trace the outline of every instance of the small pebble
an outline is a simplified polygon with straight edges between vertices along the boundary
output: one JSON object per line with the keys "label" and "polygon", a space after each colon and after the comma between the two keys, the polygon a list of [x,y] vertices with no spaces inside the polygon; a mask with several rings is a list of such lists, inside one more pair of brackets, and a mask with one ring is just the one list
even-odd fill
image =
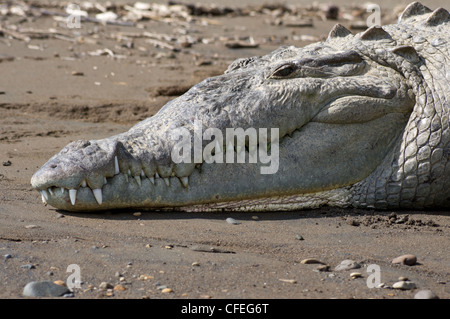
{"label": "small pebble", "polygon": [[134,214],[133,212],[133,216],[138,217],[142,215],[142,213],[140,212],[135,212]]}
{"label": "small pebble", "polygon": [[394,283],[392,287],[396,289],[407,290],[415,289],[417,288],[415,283],[410,281],[400,281],[395,283]]}
{"label": "small pebble", "polygon": [[154,277],[149,275],[140,275],[138,278],[138,280],[143,280],[143,281],[151,279],[155,278]]}
{"label": "small pebble", "polygon": [[297,281],[293,279],[279,279],[280,281],[293,284],[297,283]]}
{"label": "small pebble", "polygon": [[190,265],[195,266],[200,266],[199,262],[194,262]]}
{"label": "small pebble", "polygon": [[302,236],[298,234],[294,237],[298,240],[304,240],[303,236]]}
{"label": "small pebble", "polygon": [[254,220],[259,220],[259,217],[257,216],[252,216],[251,218]]}
{"label": "small pebble", "polygon": [[408,278],[406,277],[401,276],[397,279],[400,281],[408,281]]}
{"label": "small pebble", "polygon": [[115,287],[111,284],[106,282],[102,282],[99,286],[99,289],[102,290],[112,289]]}
{"label": "small pebble", "polygon": [[52,283],[62,286],[66,286],[66,283],[64,281],[60,280],[56,280]]}
{"label": "small pebble", "polygon": [[330,266],[328,265],[318,265],[320,266],[316,267],[315,271],[322,272],[328,272],[330,270]]}
{"label": "small pebble", "polygon": [[326,264],[316,259],[312,258],[306,258],[308,259],[304,259],[299,262],[302,264]]}
{"label": "small pebble", "polygon": [[362,277],[362,274],[358,272],[354,272],[350,274],[350,277],[353,278],[353,279]]}
{"label": "small pebble", "polygon": [[119,284],[115,286],[114,286],[113,290],[116,291],[124,291],[128,289],[124,286],[120,284]]}
{"label": "small pebble", "polygon": [[9,160],[7,161],[2,163],[3,166],[11,166],[12,162]]}
{"label": "small pebble", "polygon": [[361,267],[360,264],[355,261],[351,260],[343,260],[339,265],[335,267],[335,271],[341,271],[346,270],[357,269]]}
{"label": "small pebble", "polygon": [[417,257],[414,255],[410,254],[406,254],[395,258],[392,261],[392,263],[397,264],[407,265],[410,266],[415,265],[417,261]]}
{"label": "small pebble", "polygon": [[160,291],[163,293],[171,293],[174,291],[170,288],[165,288]]}
{"label": "small pebble", "polygon": [[233,218],[230,217],[226,219],[226,222],[231,224],[235,225],[242,224]]}
{"label": "small pebble", "polygon": [[79,71],[72,71],[72,73],[70,73],[74,76],[84,76],[84,73]]}
{"label": "small pebble", "polygon": [[23,296],[40,297],[57,297],[72,293],[68,288],[54,283],[50,281],[41,281],[39,282],[31,282],[26,285],[23,290]]}
{"label": "small pebble", "polygon": [[347,224],[351,225],[352,226],[356,226],[356,227],[360,225],[360,222],[354,219],[349,219],[348,221],[347,219]]}
{"label": "small pebble", "polygon": [[4,256],[6,260],[7,259],[11,258],[13,257],[9,254],[5,254]]}
{"label": "small pebble", "polygon": [[414,299],[439,299],[439,297],[430,290],[420,290],[415,294]]}
{"label": "small pebble", "polygon": [[25,228],[28,229],[32,229],[39,228],[39,226],[35,225],[26,225]]}
{"label": "small pebble", "polygon": [[19,266],[24,269],[35,269],[35,266],[32,264],[26,264]]}

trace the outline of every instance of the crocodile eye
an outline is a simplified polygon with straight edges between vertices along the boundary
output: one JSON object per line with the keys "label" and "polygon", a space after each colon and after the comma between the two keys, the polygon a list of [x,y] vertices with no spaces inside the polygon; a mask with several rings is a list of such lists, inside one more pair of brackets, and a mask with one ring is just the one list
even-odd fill
{"label": "crocodile eye", "polygon": [[271,76],[273,78],[284,78],[290,76],[295,70],[295,66],[294,66],[291,64],[287,64],[278,68]]}

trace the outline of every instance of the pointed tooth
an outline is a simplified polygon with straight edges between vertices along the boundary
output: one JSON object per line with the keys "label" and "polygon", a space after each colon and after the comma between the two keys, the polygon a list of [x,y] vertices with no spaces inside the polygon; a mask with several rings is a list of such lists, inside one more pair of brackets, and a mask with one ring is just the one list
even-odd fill
{"label": "pointed tooth", "polygon": [[43,203],[46,204],[47,204],[47,199],[49,199],[45,197],[44,192],[46,190],[42,190],[40,191],[41,195],[41,198]]}
{"label": "pointed tooth", "polygon": [[49,194],[53,196],[54,194],[51,188],[48,188],[48,192],[51,193]]}
{"label": "pointed tooth", "polygon": [[140,176],[143,178],[147,177],[146,176],[143,170],[141,170]]}
{"label": "pointed tooth", "polygon": [[84,180],[81,182],[81,186],[83,187],[86,187],[87,185],[86,180]]}
{"label": "pointed tooth", "polygon": [[117,156],[114,157],[115,171],[115,175],[119,174],[120,172],[118,160]]}
{"label": "pointed tooth", "polygon": [[77,190],[75,189],[69,189],[69,194],[70,200],[73,206],[74,204],[75,206],[76,198]]}
{"label": "pointed tooth", "polygon": [[141,180],[140,176],[134,176],[134,178],[139,186],[143,185],[141,184]]}
{"label": "pointed tooth", "polygon": [[155,184],[155,178],[153,177],[151,177],[149,178],[152,184]]}
{"label": "pointed tooth", "polygon": [[180,179],[184,187],[187,188],[188,186],[188,177],[180,177]]}
{"label": "pointed tooth", "polygon": [[131,176],[131,172],[129,168],[128,170],[127,173],[130,177]]}
{"label": "pointed tooth", "polygon": [[159,174],[156,172],[155,174],[155,178],[160,178]]}
{"label": "pointed tooth", "polygon": [[170,184],[169,178],[164,178],[165,185],[166,184],[169,188]]}
{"label": "pointed tooth", "polygon": [[93,189],[93,194],[98,204],[101,205],[102,203],[102,189]]}
{"label": "pointed tooth", "polygon": [[48,201],[49,195],[47,191],[48,190],[41,190],[41,195],[46,199],[44,200]]}
{"label": "pointed tooth", "polygon": [[60,190],[61,194],[64,194],[65,190],[63,187],[60,187]]}
{"label": "pointed tooth", "polygon": [[107,184],[107,179],[108,178],[104,177],[104,184]]}

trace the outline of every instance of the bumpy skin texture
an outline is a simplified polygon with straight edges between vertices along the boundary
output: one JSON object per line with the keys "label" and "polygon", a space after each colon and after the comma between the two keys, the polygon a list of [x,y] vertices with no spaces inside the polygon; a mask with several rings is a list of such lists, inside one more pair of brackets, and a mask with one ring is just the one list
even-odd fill
{"label": "bumpy skin texture", "polygon": [[[156,115],[141,122],[125,133],[102,140],[74,141],[49,160],[32,178],[31,184],[41,192],[44,202],[61,209],[77,211],[88,211],[123,208],[173,209],[190,211],[225,210],[287,210],[318,207],[322,205],[388,209],[401,208],[450,208],[450,145],[449,114],[450,108],[449,13],[441,8],[433,11],[418,3],[412,3],[405,9],[397,24],[380,27],[375,26],[355,36],[339,24],[334,27],[326,41],[301,48],[283,47],[265,56],[238,60],[232,63],[224,75],[207,79],[192,88],[182,96],[168,103]],[[198,162],[175,164],[170,154],[177,142],[170,134],[178,128],[186,128],[194,141],[195,123],[201,123],[201,129],[216,128],[226,137],[226,128],[279,128],[279,144],[275,138],[270,145],[279,145],[279,165],[276,174],[260,174],[262,163],[209,163],[202,156]],[[224,153],[234,156],[242,151],[248,156],[253,150],[217,140]],[[212,142],[203,136],[203,147]],[[266,146],[267,141],[259,140],[259,147]]]}

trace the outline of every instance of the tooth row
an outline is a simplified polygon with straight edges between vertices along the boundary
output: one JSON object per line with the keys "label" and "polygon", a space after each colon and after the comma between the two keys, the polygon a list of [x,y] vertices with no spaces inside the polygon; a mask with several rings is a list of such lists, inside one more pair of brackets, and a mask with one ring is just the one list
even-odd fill
{"label": "tooth row", "polygon": [[[141,170],[140,175],[133,176],[129,168],[125,175],[125,176],[128,182],[131,177],[136,181],[136,182],[140,187],[142,184],[142,179],[148,178],[143,170]],[[151,183],[155,185],[155,179],[159,178],[163,179],[164,183],[169,187],[170,187],[170,181],[169,177],[160,177],[160,176],[157,171],[153,176],[148,177]],[[115,169],[115,175],[116,175],[120,174],[120,170],[117,156],[114,157]],[[187,188],[188,186],[188,178],[187,176],[185,177],[178,177],[184,187]],[[171,176],[175,176],[174,172]]]}
{"label": "tooth row", "polygon": [[[65,188],[61,187],[57,189],[55,188],[50,188],[40,191],[42,200],[44,204],[47,204],[50,195],[55,195],[55,192],[59,192],[64,195]],[[132,176],[130,169],[129,168],[126,174],[124,174],[128,182],[131,176],[136,182],[140,186],[142,186],[142,179],[148,178],[147,177],[142,169],[140,175]],[[170,181],[168,176],[163,178],[156,172],[154,176],[148,177],[153,186],[158,178],[163,180],[167,187],[170,187]],[[103,200],[102,192],[102,188],[92,189],[93,194],[98,204],[101,205]],[[69,189],[69,195],[72,205],[75,205],[76,201],[77,189]],[[115,175],[120,174],[120,169],[118,159],[116,155],[114,158],[114,163]],[[186,175],[185,177],[178,177],[183,186],[186,188],[188,187],[189,179]],[[88,187],[87,181],[83,179],[80,184],[81,187]],[[107,179],[105,176],[104,179],[103,184],[107,184]],[[176,176],[173,172],[171,176]]]}
{"label": "tooth row", "polygon": [[[49,197],[49,193],[54,196],[54,191],[50,188],[46,189],[48,190],[42,190],[40,191],[42,200],[44,204],[47,204]],[[98,204],[101,205],[102,203],[102,189],[98,188],[99,189],[93,189],[92,191],[95,198]],[[69,195],[72,205],[75,205],[76,201],[77,189],[69,189]],[[64,195],[65,190],[64,188],[59,188],[59,192]]]}
{"label": "tooth row", "polygon": [[[59,192],[64,195],[65,189],[61,187],[56,189],[49,188],[45,190],[40,190],[42,200],[44,204],[47,204],[50,195],[55,195],[55,192]],[[92,189],[93,194],[98,204],[101,205],[102,203],[102,191],[101,187],[96,189]],[[77,189],[69,189],[69,198],[73,206],[76,202]],[[187,188],[188,186],[188,177],[181,177],[180,180],[183,186]],[[143,185],[140,176],[133,176],[139,186]],[[154,177],[149,178],[152,184],[155,184],[155,178],[160,178],[157,172]],[[170,183],[169,178],[162,178],[167,186],[170,187]],[[87,184],[85,180],[83,180],[80,185],[83,187],[87,187]],[[105,185],[106,183],[106,177],[105,179]],[[141,175],[144,173],[142,171]]]}

